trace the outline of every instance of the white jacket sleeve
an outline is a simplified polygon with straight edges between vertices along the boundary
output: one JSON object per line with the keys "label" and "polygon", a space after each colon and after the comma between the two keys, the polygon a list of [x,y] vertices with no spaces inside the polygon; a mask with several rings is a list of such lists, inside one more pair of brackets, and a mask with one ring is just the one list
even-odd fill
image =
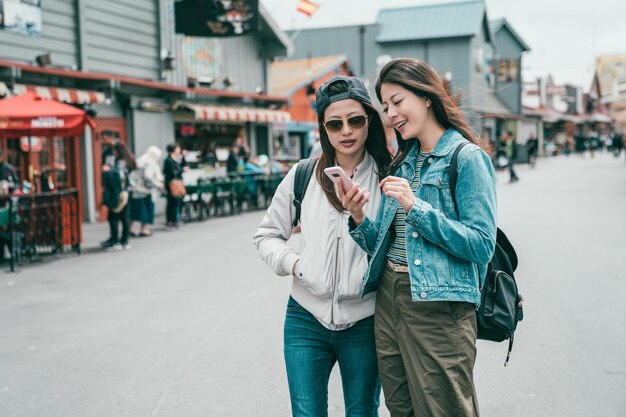
{"label": "white jacket sleeve", "polygon": [[296,166],[294,166],[280,184],[276,191],[271,203],[262,221],[253,237],[253,242],[262,260],[270,266],[277,274],[282,276],[291,275],[293,266],[300,256],[295,250],[286,243],[291,236],[292,228],[292,223],[295,217],[295,207],[293,206],[295,173]]}

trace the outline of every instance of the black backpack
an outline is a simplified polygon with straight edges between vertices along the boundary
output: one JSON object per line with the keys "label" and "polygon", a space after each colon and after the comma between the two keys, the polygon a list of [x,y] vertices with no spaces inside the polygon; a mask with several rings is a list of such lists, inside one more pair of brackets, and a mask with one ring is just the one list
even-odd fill
{"label": "black backpack", "polygon": [[[481,304],[477,312],[478,338],[498,342],[509,339],[509,348],[504,366],[507,366],[510,357],[514,339],[514,335],[518,322],[523,319],[523,296],[519,293],[514,274],[518,264],[518,260],[515,250],[503,231],[498,228],[497,231],[495,251],[489,263],[485,282],[481,290]],[[449,181],[452,200],[458,214],[458,208],[455,195],[458,172],[457,156],[460,151],[467,143],[462,143],[456,149],[452,157],[449,170]]]}
{"label": "black backpack", "polygon": [[303,159],[298,162],[296,169],[294,185],[294,197],[293,204],[296,209],[296,216],[293,222],[293,227],[297,226],[299,222],[301,210],[301,205],[316,164],[317,160],[316,158],[311,158],[307,159]]}

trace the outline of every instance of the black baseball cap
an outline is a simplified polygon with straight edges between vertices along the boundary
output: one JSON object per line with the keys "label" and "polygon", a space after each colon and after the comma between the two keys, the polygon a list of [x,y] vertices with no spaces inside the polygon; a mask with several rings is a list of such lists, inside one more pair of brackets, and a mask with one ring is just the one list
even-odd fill
{"label": "black baseball cap", "polygon": [[[316,108],[319,119],[322,119],[324,111],[330,104],[340,100],[353,99],[372,105],[372,102],[364,84],[359,78],[354,77],[338,75],[324,82],[318,89],[316,97]],[[329,86],[338,81],[343,81],[347,84],[348,90],[339,94],[329,95]]]}

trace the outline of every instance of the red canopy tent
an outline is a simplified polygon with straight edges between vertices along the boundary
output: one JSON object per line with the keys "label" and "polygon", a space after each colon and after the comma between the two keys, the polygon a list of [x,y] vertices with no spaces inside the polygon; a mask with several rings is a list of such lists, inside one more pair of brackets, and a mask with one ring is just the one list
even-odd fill
{"label": "red canopy tent", "polygon": [[8,138],[26,136],[77,136],[83,134],[85,123],[95,129],[95,123],[83,110],[60,102],[43,98],[32,91],[22,95],[0,100],[0,138]]}

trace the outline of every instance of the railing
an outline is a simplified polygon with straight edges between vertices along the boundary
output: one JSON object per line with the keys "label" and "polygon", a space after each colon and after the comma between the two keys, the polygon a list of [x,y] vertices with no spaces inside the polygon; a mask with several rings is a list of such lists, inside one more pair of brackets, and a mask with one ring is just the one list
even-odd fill
{"label": "railing", "polygon": [[0,240],[3,244],[8,246],[11,272],[15,270],[16,263],[38,261],[43,256],[70,252],[74,251],[80,254],[80,245],[82,240],[80,215],[79,210],[79,195],[77,190],[68,190],[47,193],[31,194],[15,196],[0,196]]}
{"label": "railing", "polygon": [[199,179],[196,185],[187,186],[187,194],[183,200],[182,217],[184,221],[201,221],[211,217],[237,214],[247,210],[267,208],[278,186],[284,177],[284,174],[263,174],[243,172],[220,178],[204,179]]}

